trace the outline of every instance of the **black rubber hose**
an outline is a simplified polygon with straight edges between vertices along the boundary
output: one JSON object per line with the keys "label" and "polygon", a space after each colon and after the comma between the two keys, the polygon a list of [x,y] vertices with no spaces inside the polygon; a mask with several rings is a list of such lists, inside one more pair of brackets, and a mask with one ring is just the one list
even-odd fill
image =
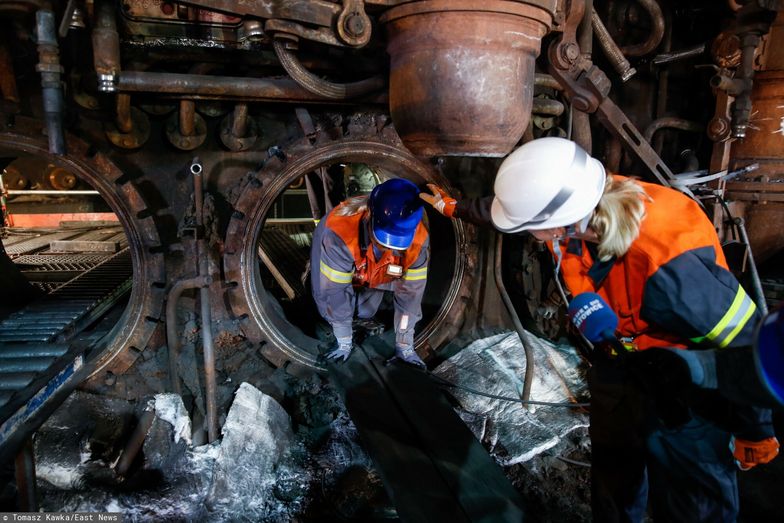
{"label": "black rubber hose", "polygon": [[494,266],[494,273],[497,287],[507,310],[513,321],[515,329],[523,345],[526,361],[524,384],[521,396],[522,401],[529,401],[534,371],[534,359],[532,349],[527,339],[527,334],[523,327],[515,310],[512,302],[506,290],[503,282],[501,264],[503,240],[503,235],[497,232],[496,241],[496,246]]}

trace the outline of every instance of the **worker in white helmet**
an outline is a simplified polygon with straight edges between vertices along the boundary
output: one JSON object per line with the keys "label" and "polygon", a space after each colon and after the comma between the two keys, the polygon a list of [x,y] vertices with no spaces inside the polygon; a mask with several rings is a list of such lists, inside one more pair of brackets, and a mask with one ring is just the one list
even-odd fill
{"label": "worker in white helmet", "polygon": [[[503,161],[496,175],[493,198],[458,201],[433,185],[431,194],[419,195],[443,215],[489,225],[504,233],[528,232],[547,245],[572,296],[585,292],[598,293],[620,317],[616,334],[630,353],[656,347],[695,349],[750,345],[760,313],[728,268],[713,225],[696,202],[674,189],[606,173],[603,165],[570,140],[551,137],[534,140],[518,148]],[[627,370],[628,358],[599,352],[587,376],[591,393],[592,502],[595,521],[642,521],[649,492],[656,521],[735,521],[739,512],[735,463],[744,470],[774,458],[778,451],[769,410],[734,404],[710,390],[687,403],[668,390],[644,391]]]}

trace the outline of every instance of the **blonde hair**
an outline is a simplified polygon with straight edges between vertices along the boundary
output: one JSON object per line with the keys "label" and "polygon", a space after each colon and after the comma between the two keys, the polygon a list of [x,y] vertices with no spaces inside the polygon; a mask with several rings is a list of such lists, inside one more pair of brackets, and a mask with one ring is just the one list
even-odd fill
{"label": "blonde hair", "polygon": [[346,200],[336,209],[335,214],[338,216],[351,216],[367,210],[368,195],[358,195],[350,198]]}
{"label": "blonde hair", "polygon": [[631,179],[617,180],[608,174],[606,178],[604,191],[591,219],[590,226],[599,237],[598,252],[600,261],[607,261],[613,257],[620,257],[626,253],[635,239],[639,236],[640,225],[645,216],[645,201],[653,201],[636,181]]}

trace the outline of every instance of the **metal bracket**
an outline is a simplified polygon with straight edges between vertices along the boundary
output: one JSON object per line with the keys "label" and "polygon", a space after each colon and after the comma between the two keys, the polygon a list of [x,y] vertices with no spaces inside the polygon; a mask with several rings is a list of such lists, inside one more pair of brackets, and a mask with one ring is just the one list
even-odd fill
{"label": "metal bracket", "polygon": [[550,62],[550,73],[562,86],[574,109],[588,113],[595,113],[602,124],[615,136],[644,164],[662,185],[669,186],[674,176],[655,151],[625,114],[609,97],[611,83],[606,74],[589,59],[581,54],[576,39],[576,31],[584,12],[584,2],[575,2],[567,15],[564,25],[564,33],[552,43],[548,51]]}
{"label": "metal bracket", "polygon": [[337,19],[337,32],[341,39],[347,44],[353,47],[360,47],[366,45],[369,41],[371,36],[372,28],[371,22],[364,9],[364,0],[343,0],[343,9]]}
{"label": "metal bracket", "polygon": [[281,0],[275,0],[267,2],[238,2],[234,0],[184,0],[184,3],[239,16],[250,16],[265,20],[264,30],[268,33],[279,32],[291,34],[305,39],[336,46],[362,47],[370,41],[372,29],[371,21],[364,9],[365,0],[343,0],[342,5],[324,0],[309,0],[305,2],[293,2]]}

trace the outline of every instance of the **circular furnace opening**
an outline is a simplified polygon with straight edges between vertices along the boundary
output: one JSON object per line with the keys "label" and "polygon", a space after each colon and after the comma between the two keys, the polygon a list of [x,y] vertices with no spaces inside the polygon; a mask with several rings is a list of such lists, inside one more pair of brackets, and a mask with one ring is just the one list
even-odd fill
{"label": "circular furnace opening", "polygon": [[18,333],[27,332],[41,344],[68,344],[78,337],[93,346],[84,367],[91,377],[100,371],[118,374],[129,368],[144,349],[158,322],[165,283],[162,252],[156,228],[137,188],[111,161],[75,137],[67,136],[68,152],[64,156],[52,155],[36,121],[20,117],[0,134],[0,156],[4,161],[11,218],[19,229],[27,231],[29,237],[3,241],[7,254],[2,260],[15,271],[15,279],[33,291],[27,300],[19,300],[0,323],[11,320],[19,309],[35,306],[46,317],[46,307],[57,309],[47,317],[64,317],[69,321],[62,325],[49,325],[28,315],[19,323]]}
{"label": "circular furnace opening", "polygon": [[[315,227],[311,202],[307,196],[307,184],[313,186],[327,179],[334,205],[356,190],[367,192],[373,186],[351,176],[358,169],[368,168],[374,175],[375,183],[393,177],[407,178],[423,188],[426,183],[446,184],[434,171],[400,148],[375,142],[343,142],[320,147],[286,161],[272,160],[245,187],[235,205],[236,211],[228,227],[224,265],[230,305],[247,337],[263,341],[262,351],[276,365],[291,363],[319,370],[317,330],[320,324],[328,328],[316,311],[305,274],[305,266],[310,257],[310,238]],[[455,333],[454,327],[460,323],[471,280],[475,254],[469,238],[472,234],[462,222],[445,218],[426,206],[431,249],[427,285],[422,304],[423,318],[417,323],[415,342],[417,349],[426,357]],[[391,329],[392,308],[382,306],[376,317]]]}
{"label": "circular furnace opening", "polygon": [[115,329],[123,318],[132,295],[134,264],[132,252],[137,246],[131,244],[118,215],[95,187],[82,177],[78,170],[51,163],[48,158],[37,155],[15,153],[12,157],[1,151],[6,158],[1,177],[5,193],[3,239],[8,282],[15,291],[0,307],[0,343],[49,343],[68,344],[78,338],[97,343]]}

